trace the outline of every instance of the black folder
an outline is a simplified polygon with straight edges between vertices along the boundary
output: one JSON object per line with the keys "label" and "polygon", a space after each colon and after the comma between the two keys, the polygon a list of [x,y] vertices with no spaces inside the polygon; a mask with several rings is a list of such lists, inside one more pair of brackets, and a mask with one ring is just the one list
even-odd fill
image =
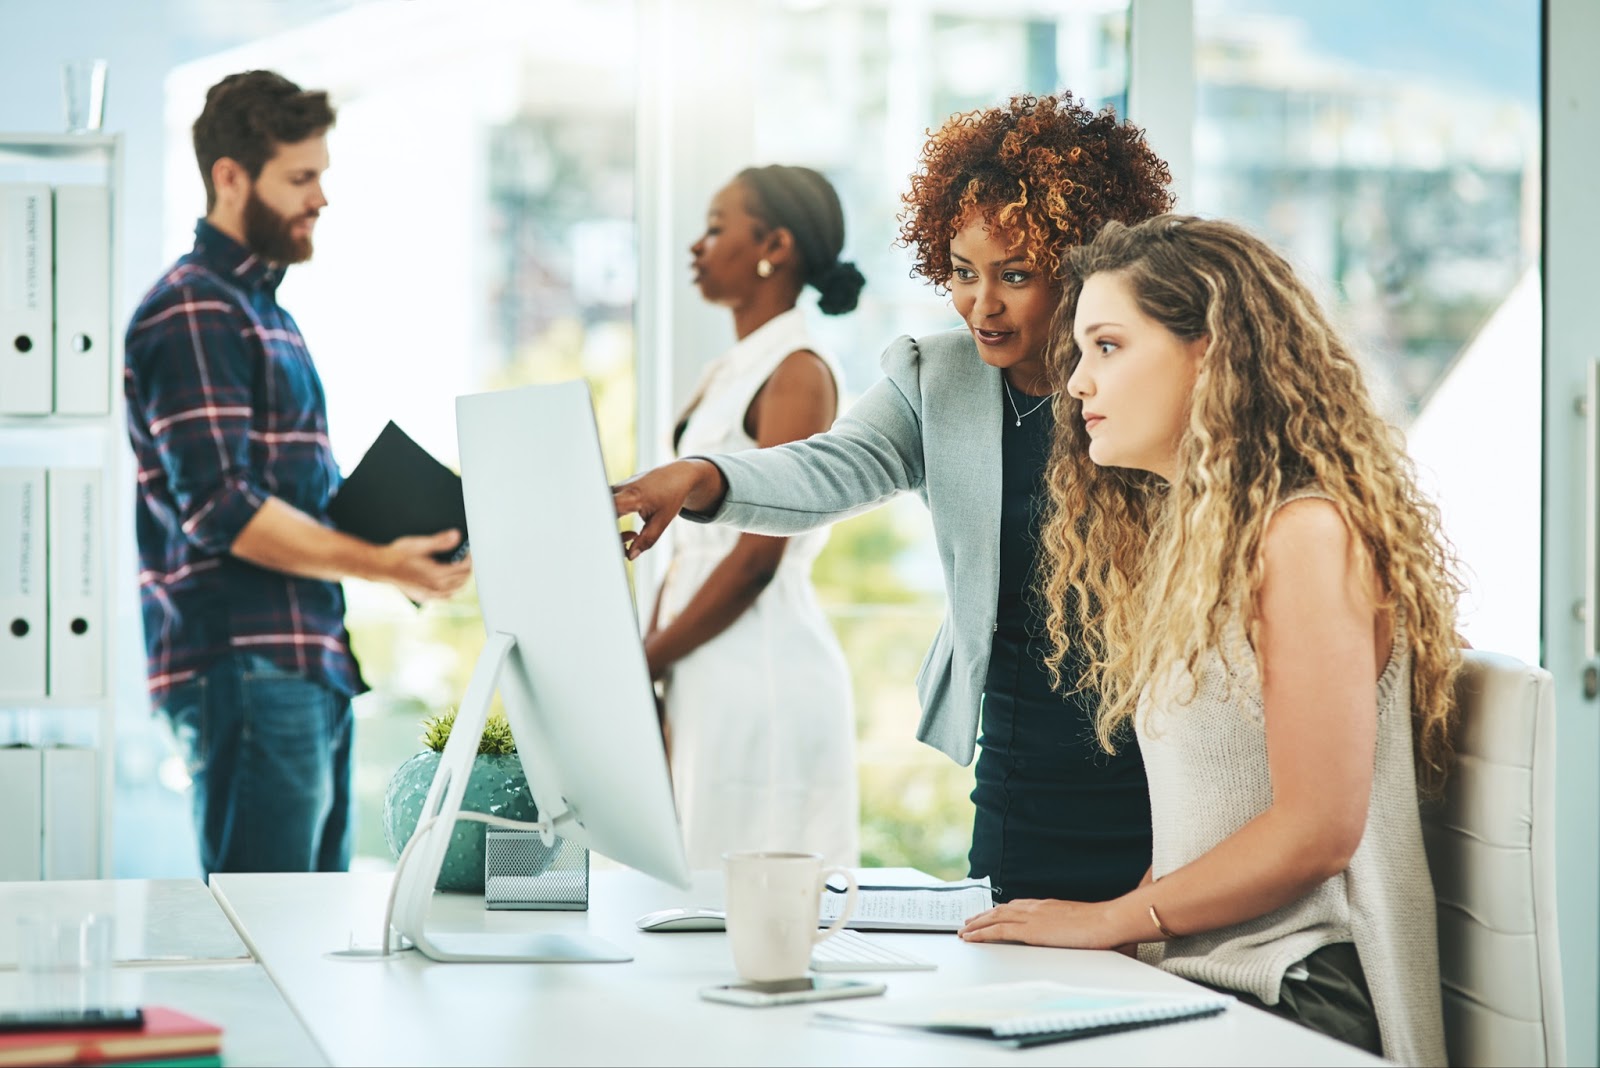
{"label": "black folder", "polygon": [[460,476],[441,463],[390,420],[330,501],[327,514],[337,529],[379,545],[403,536],[428,535],[447,529],[460,530],[464,539],[455,550],[436,556],[442,563],[462,559],[467,551],[464,495]]}

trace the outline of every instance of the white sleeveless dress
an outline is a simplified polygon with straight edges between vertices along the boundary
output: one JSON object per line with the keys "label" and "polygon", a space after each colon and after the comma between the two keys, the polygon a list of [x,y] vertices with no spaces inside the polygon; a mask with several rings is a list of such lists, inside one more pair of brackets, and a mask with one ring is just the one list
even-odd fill
{"label": "white sleeveless dress", "polygon": [[[847,664],[811,585],[811,569],[829,534],[826,528],[789,538],[776,575],[751,606],[724,631],[672,666],[665,679],[674,790],[692,868],[720,869],[722,853],[735,849],[820,852],[829,864],[850,866],[858,863],[858,805],[852,700]],[[799,308],[764,323],[707,368],[677,451],[683,456],[736,452],[757,447],[743,427],[751,401],[784,358],[801,348],[819,353],[842,391],[842,375],[836,363],[812,342]],[[741,533],[724,525],[674,523],[674,555],[661,589],[658,627],[672,622],[734,546]]]}

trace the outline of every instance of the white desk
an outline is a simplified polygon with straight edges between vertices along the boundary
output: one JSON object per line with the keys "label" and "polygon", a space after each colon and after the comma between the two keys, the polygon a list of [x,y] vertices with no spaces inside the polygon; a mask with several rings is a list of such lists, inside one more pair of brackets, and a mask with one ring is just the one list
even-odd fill
{"label": "white desk", "polygon": [[[116,967],[111,978],[113,996],[130,1004],[167,1006],[219,1025],[223,1030],[223,1059],[228,1068],[252,1066],[324,1065],[328,1063],[259,964],[248,962]],[[23,1004],[20,972],[0,972],[0,1005]]]}
{"label": "white desk", "polygon": [[[197,879],[175,880],[112,880],[21,882],[0,883],[0,917],[44,916],[81,917],[93,912],[115,917],[114,961],[118,964],[207,960],[249,960],[246,947],[204,883]],[[0,921],[0,969],[18,967],[17,924]]]}
{"label": "white desk", "polygon": [[261,965],[252,961],[243,941],[205,884],[196,879],[180,880],[118,880],[0,883],[0,1007],[20,1006],[32,1000],[18,969],[16,918],[29,915],[75,917],[98,912],[115,917],[115,966],[110,977],[113,998],[130,1004],[169,1006],[222,1027],[224,1061],[232,1068],[259,1065],[323,1065],[328,1063]]}
{"label": "white desk", "polygon": [[[486,912],[476,896],[437,895],[431,928],[466,931],[589,931],[634,952],[635,961],[621,964],[439,964],[412,952],[385,960],[340,961],[324,955],[350,942],[377,944],[390,877],[383,874],[219,874],[210,882],[217,899],[324,1052],[335,1065],[506,1064],[704,1064],[731,1065],[871,1064],[963,1065],[1098,1064],[1379,1065],[1384,1062],[1264,1012],[1237,1005],[1218,1017],[1016,1051],[967,1040],[918,1035],[880,1035],[812,1025],[813,1004],[754,1009],[705,1002],[696,991],[734,978],[723,933],[642,933],[632,923],[643,912],[678,905],[721,905],[721,876],[699,872],[695,892],[682,892],[628,870],[594,872],[589,913]],[[1175,991],[1189,985],[1119,954],[963,943],[953,935],[875,933],[870,936],[935,961],[938,971],[879,973],[894,997],[983,983],[1038,978],[1132,990]]]}

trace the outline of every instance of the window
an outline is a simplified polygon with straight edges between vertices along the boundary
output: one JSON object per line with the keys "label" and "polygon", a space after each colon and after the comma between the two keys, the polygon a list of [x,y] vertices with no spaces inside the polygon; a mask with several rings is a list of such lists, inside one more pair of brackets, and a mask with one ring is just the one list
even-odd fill
{"label": "window", "polygon": [[[326,388],[334,452],[347,472],[389,418],[446,463],[456,463],[454,395],[582,375],[593,388],[605,453],[618,477],[634,467],[637,409],[634,385],[634,6],[631,0],[602,0],[574,9],[478,0],[465,13],[460,6],[364,4],[179,68],[169,81],[169,232],[183,239],[202,199],[187,131],[209,85],[231,71],[261,67],[280,70],[303,85],[329,87],[340,115],[330,141],[329,201],[313,262],[292,269],[279,294],[306,334]],[[372,693],[356,700],[356,866],[392,864],[380,819],[386,787],[394,770],[418,750],[422,718],[458,703],[483,642],[482,624],[470,594],[418,611],[390,587],[348,581],[348,628]],[[190,840],[181,761],[166,758],[159,773],[145,762],[124,768],[119,783],[119,834],[128,826],[123,801],[135,799]],[[605,41],[606,48],[573,50],[571,40]],[[149,850],[154,835],[144,832],[135,847]]]}
{"label": "window", "polygon": [[[869,281],[857,311],[841,318],[812,317],[812,326],[845,365],[848,389],[858,393],[879,378],[878,356],[890,340],[960,326],[946,296],[909,275],[910,253],[895,246],[902,196],[926,135],[953,113],[997,104],[1015,93],[1047,94],[1068,87],[1092,106],[1124,106],[1127,85],[1126,2],[1009,4],[977,15],[969,5],[839,2],[803,5],[768,1],[760,8],[757,69],[771,73],[754,84],[754,161],[811,165],[826,174],[839,190],[847,220],[847,257],[855,259]],[[948,877],[965,876],[972,821],[972,770],[913,740],[920,713],[911,683],[945,609],[941,574],[924,508],[906,498],[836,526],[814,576],[852,669],[858,729],[862,816],[862,864],[915,866]],[[730,161],[729,174],[748,161]]]}
{"label": "window", "polygon": [[[749,164],[777,161],[815,166],[836,183],[846,207],[847,251],[869,280],[855,314],[812,322],[846,369],[846,390],[858,393],[878,377],[877,357],[891,338],[957,326],[945,296],[909,276],[909,254],[894,246],[900,197],[926,134],[952,113],[1068,86],[1092,105],[1122,108],[1127,96],[1127,0],[1009,0],[977,15],[971,5],[880,0],[701,0],[673,10],[674,19],[727,16],[749,35],[695,42],[728,77],[710,87],[723,102],[736,102],[749,129],[714,126],[715,136],[669,139],[662,159],[638,151],[641,95],[634,71],[668,45],[636,36],[645,0],[611,0],[562,9],[503,0],[476,0],[468,6],[349,4],[312,23],[179,68],[169,81],[169,232],[182,237],[200,199],[186,132],[207,87],[227,72],[261,66],[331,90],[340,109],[316,260],[292,271],[280,294],[303,328],[327,385],[335,453],[347,470],[390,418],[446,463],[456,459],[452,395],[583,374],[591,382],[613,475],[633,469],[640,412],[635,334],[641,217],[665,187],[676,211],[697,221],[716,185]],[[910,498],[837,527],[815,576],[854,672],[862,782],[863,862],[964,875],[971,823],[971,772],[914,740],[918,711],[912,680],[944,610],[939,568],[922,506]],[[416,611],[390,588],[350,582],[348,626],[373,693],[357,700],[357,864],[390,864],[381,821],[382,798],[392,771],[417,750],[421,719],[459,700],[484,638],[471,598]],[[673,234],[671,247],[645,274],[685,306],[699,303],[685,275],[653,277],[660,263],[680,268],[688,235]],[[188,819],[171,761],[163,776],[168,821]],[[673,359],[713,355],[723,343],[699,338]],[[717,176],[691,188],[683,171]],[[148,768],[124,787],[149,789]]]}
{"label": "window", "polygon": [[1463,632],[1475,644],[1539,661],[1539,494],[1541,394],[1539,3],[1513,0],[1477,6],[1471,19],[1441,18],[1433,4],[1395,5],[1363,0],[1331,7],[1308,0],[1198,0],[1195,27],[1197,79],[1196,176],[1185,210],[1242,221],[1272,242],[1318,285],[1324,302],[1368,364],[1369,378],[1389,418],[1405,430],[1422,478],[1438,500],[1471,584],[1463,609]]}

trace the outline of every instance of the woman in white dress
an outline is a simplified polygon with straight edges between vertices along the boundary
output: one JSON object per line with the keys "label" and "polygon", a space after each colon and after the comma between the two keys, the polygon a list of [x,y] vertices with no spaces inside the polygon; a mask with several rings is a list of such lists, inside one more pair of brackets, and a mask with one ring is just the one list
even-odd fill
{"label": "woman in white dress", "polygon": [[[744,534],[722,526],[683,524],[644,645],[652,677],[663,680],[673,782],[690,861],[695,868],[716,868],[727,850],[796,850],[821,853],[830,864],[854,865],[858,858],[858,805],[852,705],[846,660],[811,588],[811,568],[827,537],[826,528],[791,538]],[[829,429],[837,413],[841,377],[837,364],[812,342],[797,301],[807,284],[819,289],[819,310],[836,315],[853,310],[864,279],[852,264],[838,260],[843,243],[843,216],[837,195],[823,175],[806,168],[775,165],[744,170],[712,198],[705,233],[692,247],[694,280],[705,299],[731,310],[738,343],[708,367],[675,432],[679,455],[732,452],[792,442]]]}

